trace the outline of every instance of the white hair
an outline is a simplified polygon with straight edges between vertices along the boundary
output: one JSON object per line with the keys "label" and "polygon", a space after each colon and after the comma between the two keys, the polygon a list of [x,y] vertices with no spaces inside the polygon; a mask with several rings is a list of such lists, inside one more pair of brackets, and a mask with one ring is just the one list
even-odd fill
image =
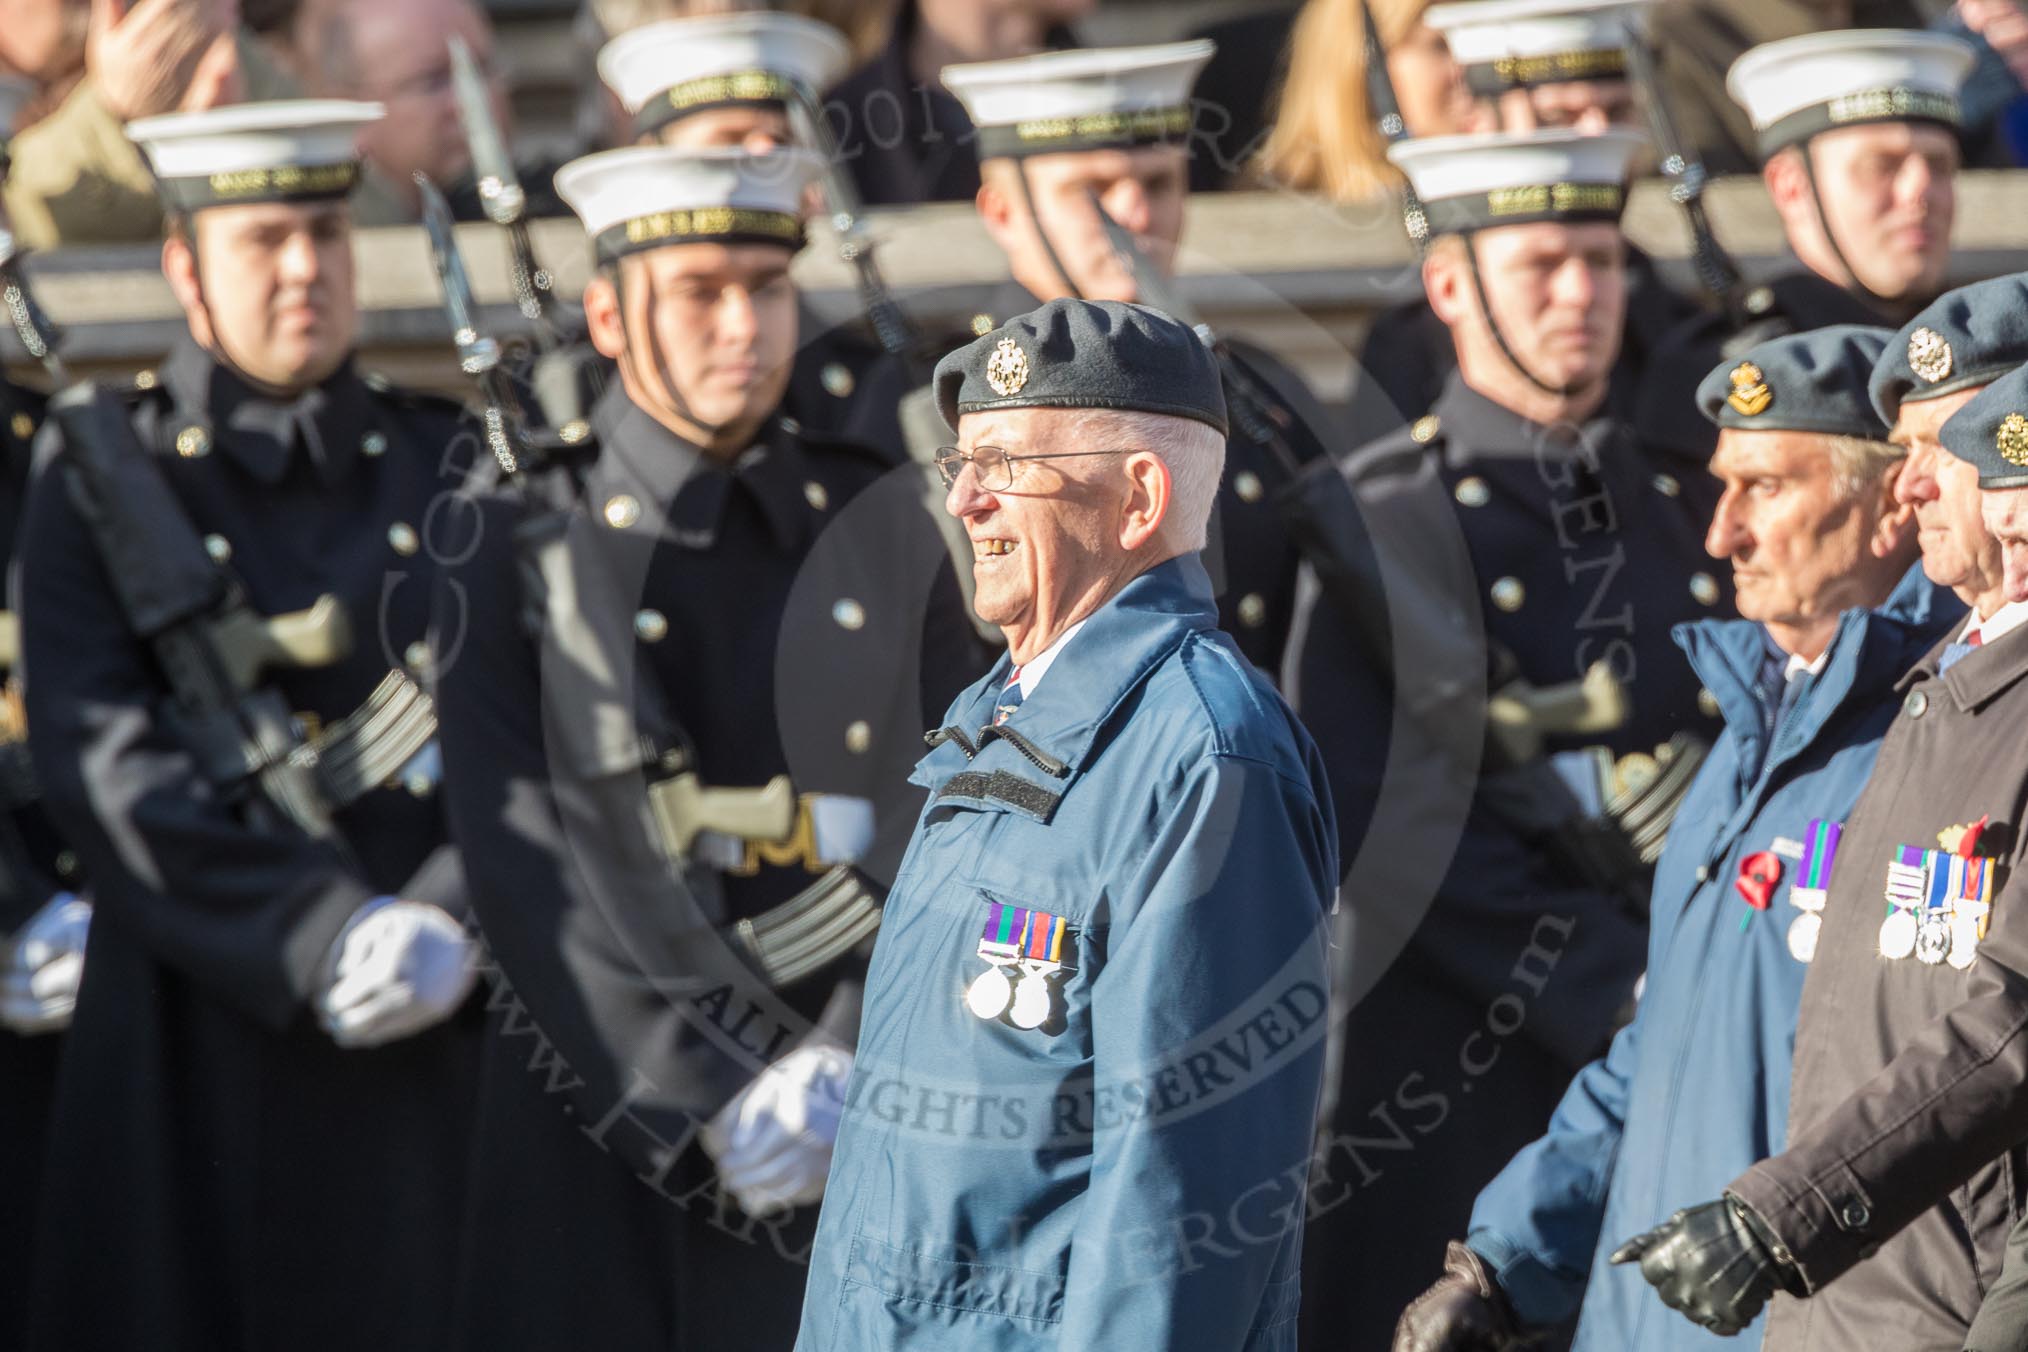
{"label": "white hair", "polygon": [[1226,440],[1214,427],[1195,419],[1137,411],[1078,410],[1066,429],[1065,444],[1094,449],[1124,449],[1150,452],[1165,464],[1171,481],[1171,500],[1159,533],[1163,540],[1184,552],[1204,549],[1224,467]]}
{"label": "white hair", "polygon": [[1896,469],[1907,456],[1907,449],[1887,442],[1847,435],[1835,435],[1828,438],[1827,450],[1837,490],[1848,501],[1859,497]]}

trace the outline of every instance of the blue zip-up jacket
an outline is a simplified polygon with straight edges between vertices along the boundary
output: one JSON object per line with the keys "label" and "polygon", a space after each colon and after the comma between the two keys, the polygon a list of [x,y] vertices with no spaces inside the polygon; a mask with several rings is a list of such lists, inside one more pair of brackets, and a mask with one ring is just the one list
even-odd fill
{"label": "blue zip-up jacket", "polygon": [[[1739,1339],[1720,1339],[1662,1306],[1634,1266],[1613,1267],[1606,1258],[1617,1245],[1685,1207],[1714,1198],[1747,1167],[1784,1147],[1796,1015],[1807,966],[1791,951],[1790,932],[1802,912],[1790,903],[1802,843],[1814,818],[1843,822],[1868,779],[1885,730],[1900,708],[1892,684],[1964,614],[1961,602],[1928,582],[1917,565],[1880,609],[1843,614],[1823,668],[1795,694],[1769,738],[1761,673],[1770,647],[1762,626],[1746,620],[1708,621],[1676,627],[1675,636],[1720,707],[1726,726],[1673,823],[1653,889],[1646,989],[1633,1021],[1615,1038],[1606,1056],[1580,1070],[1541,1138],[1521,1152],[1478,1196],[1467,1242],[1491,1263],[1517,1312],[1531,1326],[1562,1323],[1582,1301],[1574,1352],[1710,1352],[1758,1345],[1758,1326]],[[1745,860],[1764,853],[1780,862],[1780,874],[1765,911],[1752,908],[1738,886]]]}
{"label": "blue zip-up jacket", "polygon": [[[1207,572],[1194,554],[1149,569],[1097,611],[1002,727],[991,726],[1007,662],[958,698],[945,721],[954,730],[917,767],[930,798],[889,895],[868,979],[858,1049],[811,1260],[798,1352],[1068,1352],[1294,1352],[1310,1146],[1322,1069],[1328,983],[1323,922],[1337,879],[1336,831],[1317,749],[1272,688],[1220,631]],[[1020,975],[1016,992],[1047,981],[1054,1008],[1041,1026],[1023,1026],[1021,993],[1008,1014],[968,1007],[968,990],[992,965],[981,949],[1013,934],[998,927],[1017,910],[1067,922],[1057,972]]]}

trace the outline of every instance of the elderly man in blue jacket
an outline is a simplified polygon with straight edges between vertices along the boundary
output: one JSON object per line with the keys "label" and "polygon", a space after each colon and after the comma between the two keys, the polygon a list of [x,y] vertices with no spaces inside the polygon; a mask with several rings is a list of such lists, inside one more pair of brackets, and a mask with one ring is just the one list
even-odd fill
{"label": "elderly man in blue jacket", "polygon": [[1578,1314],[1575,1352],[1688,1352],[1732,1345],[1662,1309],[1636,1270],[1608,1264],[1613,1244],[1680,1206],[1701,1200],[1783,1145],[1796,1014],[1843,819],[1859,794],[1897,705],[1891,687],[1962,609],[1912,565],[1918,544],[1910,510],[1894,493],[1902,455],[1868,398],[1868,379],[1891,331],[1840,326],[1773,340],[1710,372],[1698,390],[1699,407],[1721,430],[1711,468],[1724,489],[1706,540],[1709,553],[1731,563],[1742,617],[1680,626],[1675,635],[1723,712],[1726,728],[1673,824],[1653,889],[1647,986],[1634,1020],[1572,1083],[1542,1138],[1527,1148],[1478,1196],[1467,1241],[1451,1246],[1443,1278],[1403,1314],[1396,1352],[1498,1352]]}
{"label": "elderly man in blue jacket", "polygon": [[890,895],[867,983],[861,1038],[814,1248],[798,1346],[800,1352],[1293,1349],[1310,1135],[1320,1087],[1327,982],[1323,921],[1338,875],[1333,818],[1316,749],[1270,685],[1219,630],[1209,577],[1198,559],[1219,481],[1227,419],[1216,365],[1187,327],[1139,305],[1057,300],[990,333],[940,362],[933,388],[960,442],[937,459],[975,551],[976,609],[1005,633],[1010,654],[953,704],[914,777],[930,796]]}

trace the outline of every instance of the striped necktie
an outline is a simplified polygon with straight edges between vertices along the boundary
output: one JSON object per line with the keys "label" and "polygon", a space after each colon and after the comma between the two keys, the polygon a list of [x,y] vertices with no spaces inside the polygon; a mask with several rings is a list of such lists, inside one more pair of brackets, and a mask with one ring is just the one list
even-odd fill
{"label": "striped necktie", "polygon": [[994,722],[996,726],[1006,723],[1011,716],[1022,704],[1024,697],[1020,682],[1020,668],[1016,666],[997,700]]}
{"label": "striped necktie", "polygon": [[1978,629],[1974,627],[1961,641],[1948,644],[1939,657],[1938,670],[1940,675],[1982,645],[1982,636]]}

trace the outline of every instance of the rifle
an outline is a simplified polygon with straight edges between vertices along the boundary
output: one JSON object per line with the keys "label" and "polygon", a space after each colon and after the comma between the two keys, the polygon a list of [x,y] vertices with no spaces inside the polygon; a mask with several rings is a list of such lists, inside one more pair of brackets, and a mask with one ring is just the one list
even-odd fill
{"label": "rifle", "polygon": [[[1408,134],[1386,62],[1386,56],[1369,3],[1362,3],[1367,92],[1374,111],[1378,130],[1390,145],[1406,140]],[[1419,253],[1427,248],[1429,241],[1428,216],[1413,187],[1405,177],[1401,186],[1403,224],[1408,237]]]}
{"label": "rifle", "polygon": [[1756,315],[1746,299],[1748,289],[1738,268],[1716,236],[1702,198],[1709,178],[1702,164],[1682,142],[1662,94],[1644,35],[1630,23],[1623,42],[1628,76],[1643,107],[1661,159],[1660,168],[1671,181],[1670,197],[1684,212],[1692,234],[1694,266],[1701,284],[1724,306],[1737,328],[1750,322]]}
{"label": "rifle", "polygon": [[865,210],[850,175],[844,165],[828,123],[812,92],[798,83],[788,111],[798,140],[818,153],[824,162],[824,195],[831,225],[838,239],[840,257],[854,270],[861,306],[885,353],[905,363],[911,389],[925,382],[930,374],[925,360],[924,339],[897,302],[880,271],[875,255],[876,243],[865,219]]}
{"label": "rifle", "polygon": [[[135,435],[125,409],[111,392],[89,380],[72,382],[59,355],[60,334],[41,311],[27,284],[11,234],[0,230],[0,298],[24,348],[44,366],[56,390],[48,406],[64,437],[70,492],[101,553],[113,591],[133,631],[150,645],[175,698],[168,715],[199,760],[201,772],[224,793],[241,798],[249,824],[270,829],[284,820],[320,839],[339,845],[313,751],[306,747],[288,704],[275,686],[254,684],[264,672],[283,665],[329,665],[350,650],[351,638],[345,612],[333,597],[324,597],[309,611],[269,619],[253,611],[235,580],[214,563],[158,467]],[[260,792],[241,794],[250,781]]]}
{"label": "rifle", "polygon": [[454,35],[449,38],[453,93],[459,116],[466,133],[481,206],[488,219],[507,232],[510,251],[510,280],[518,310],[533,327],[538,351],[547,353],[564,345],[557,317],[552,274],[538,264],[526,221],[527,196],[493,115],[488,94],[469,47],[461,37]]}

